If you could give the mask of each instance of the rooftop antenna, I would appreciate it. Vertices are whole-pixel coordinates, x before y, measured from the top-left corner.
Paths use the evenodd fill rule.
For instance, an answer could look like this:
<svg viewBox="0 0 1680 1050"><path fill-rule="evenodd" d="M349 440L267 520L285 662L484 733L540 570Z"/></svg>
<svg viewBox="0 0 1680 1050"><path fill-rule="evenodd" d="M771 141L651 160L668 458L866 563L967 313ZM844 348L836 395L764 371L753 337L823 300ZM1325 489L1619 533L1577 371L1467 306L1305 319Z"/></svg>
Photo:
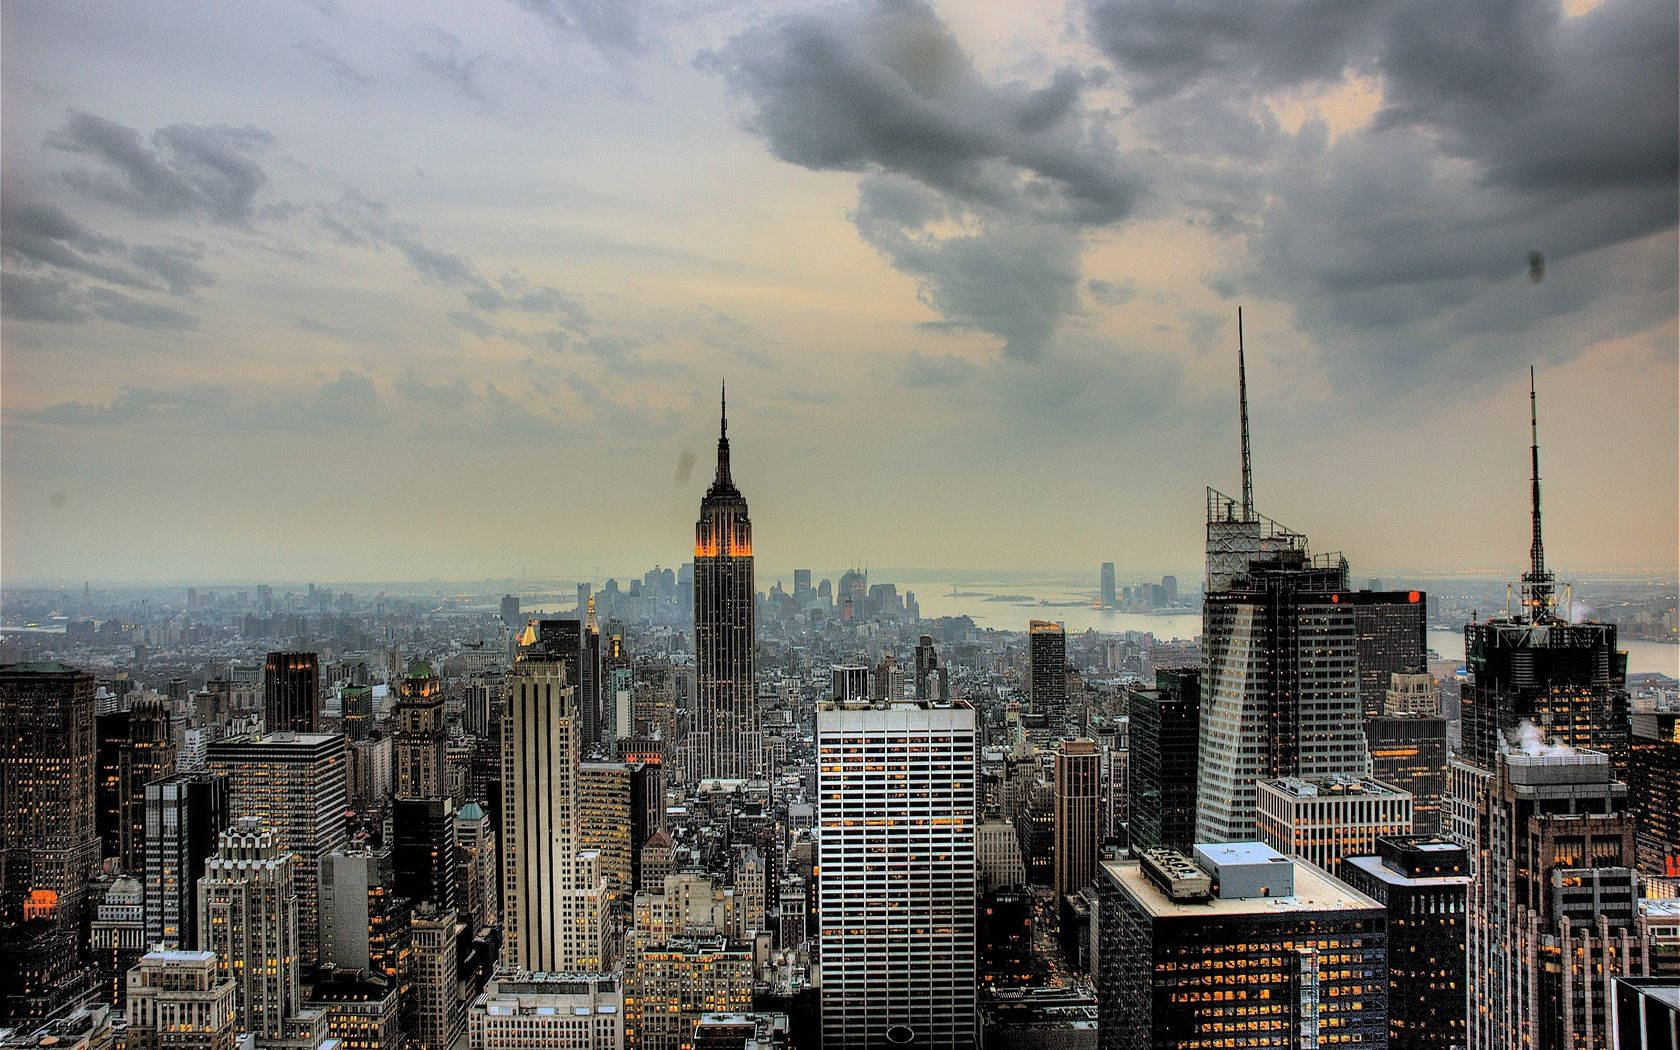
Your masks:
<svg viewBox="0 0 1680 1050"><path fill-rule="evenodd" d="M1237 315L1239 346L1239 394L1241 429L1242 521L1254 521L1250 444L1246 380L1246 373L1242 318L1242 307L1238 306Z"/></svg>
<svg viewBox="0 0 1680 1050"><path fill-rule="evenodd" d="M1530 369L1531 427L1531 449L1532 471L1531 479L1532 533L1530 570L1523 577L1523 598L1531 622L1537 623L1547 616L1554 603L1554 576L1546 570L1542 537L1541 497L1537 427L1537 398L1535 384L1535 370L1532 364Z"/></svg>

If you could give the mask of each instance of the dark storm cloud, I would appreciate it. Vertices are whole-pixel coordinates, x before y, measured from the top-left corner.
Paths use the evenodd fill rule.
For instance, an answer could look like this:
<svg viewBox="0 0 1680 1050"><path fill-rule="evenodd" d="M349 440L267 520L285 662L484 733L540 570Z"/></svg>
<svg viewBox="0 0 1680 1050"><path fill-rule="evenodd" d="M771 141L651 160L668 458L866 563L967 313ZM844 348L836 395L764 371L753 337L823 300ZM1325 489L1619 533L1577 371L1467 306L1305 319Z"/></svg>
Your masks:
<svg viewBox="0 0 1680 1050"><path fill-rule="evenodd" d="M1084 118L1080 101L1082 76L1072 68L1059 71L1048 85L1035 89L1018 83L994 84L984 79L932 8L916 0L886 0L876 4L789 15L739 36L701 60L754 106L750 124L777 158L814 170L889 171L910 176L959 200L1062 222L1104 224L1125 217L1142 189L1120 162L1109 138Z"/></svg>
<svg viewBox="0 0 1680 1050"><path fill-rule="evenodd" d="M138 299L99 285L89 287L54 272L39 276L9 272L0 276L0 308L7 319L64 324L73 324L97 318L135 328L184 330L197 327L196 319L183 311Z"/></svg>
<svg viewBox="0 0 1680 1050"><path fill-rule="evenodd" d="M1004 214L992 214L971 232L937 235L930 229L963 218L946 207L945 198L906 178L872 175L862 180L854 222L862 237L898 269L916 279L919 299L945 317L942 326L986 332L1002 338L1006 354L1027 360L1044 352L1062 317L1078 309L1080 240L1062 228Z"/></svg>
<svg viewBox="0 0 1680 1050"><path fill-rule="evenodd" d="M567 36L578 36L610 58L620 59L644 53L649 46L644 18L644 5L638 0L517 0L518 6L532 13Z"/></svg>
<svg viewBox="0 0 1680 1050"><path fill-rule="evenodd" d="M1574 18L1554 0L1499 0L1493 3L1225 3L1094 0L1087 9L1092 32L1136 102L1135 125L1166 148L1182 202L1211 227L1244 234L1248 248L1208 281L1222 295L1257 292L1293 305L1296 323L1324 348L1326 368L1339 389L1383 399L1405 385L1470 389L1531 355L1568 358L1589 341L1642 330L1666 314L1626 276L1654 260L1659 285L1674 268L1639 242L1674 229L1680 178L1680 79L1675 42L1680 21L1673 3L1614 0ZM1337 83L1348 73L1372 77L1382 104L1370 126L1332 136L1312 120L1295 135L1283 133L1254 97L1269 92ZM1522 280L1530 250L1542 250L1548 262L1591 256L1594 265L1571 267L1568 288L1531 286ZM1534 345L1539 325L1550 325L1544 349Z"/></svg>
<svg viewBox="0 0 1680 1050"><path fill-rule="evenodd" d="M253 216L255 198L268 178L255 158L274 142L272 134L253 126L172 124L153 133L148 144L135 129L82 111L71 110L67 123L49 137L47 144L64 151L89 157L103 165L103 169L67 171L63 176L70 185L91 196L149 216L193 216L228 225L247 226Z"/></svg>
<svg viewBox="0 0 1680 1050"><path fill-rule="evenodd" d="M1083 229L1116 223L1132 211L1142 191L1141 181L1122 163L1111 137L1083 108L1084 75L1065 67L1040 87L984 79L932 8L918 0L883 0L877 3L783 16L734 38L725 47L700 58L753 106L749 126L779 159L811 169L864 172L854 222L863 239L916 282L919 298L945 318L944 326L999 336L1006 354L1028 360L1045 352L1064 317L1077 310Z"/></svg>

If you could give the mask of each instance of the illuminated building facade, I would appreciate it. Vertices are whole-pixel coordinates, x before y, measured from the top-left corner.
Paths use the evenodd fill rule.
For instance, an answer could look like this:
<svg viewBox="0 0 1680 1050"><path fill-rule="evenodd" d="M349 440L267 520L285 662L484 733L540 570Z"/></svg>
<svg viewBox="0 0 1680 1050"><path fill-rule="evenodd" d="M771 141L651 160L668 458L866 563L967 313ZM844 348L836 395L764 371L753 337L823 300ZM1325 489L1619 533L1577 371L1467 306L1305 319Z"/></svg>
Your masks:
<svg viewBox="0 0 1680 1050"><path fill-rule="evenodd" d="M580 816L580 842L583 848L593 850L598 854L610 901L625 899L633 892L632 857L634 844L645 839L637 839L632 828L631 787L631 766L627 763L584 762L580 764L578 805Z"/></svg>
<svg viewBox="0 0 1680 1050"><path fill-rule="evenodd" d="M527 972L594 972L603 968L606 949L606 883L597 853L583 848L581 840L581 783L577 718L564 664L539 645L528 644L513 668L502 724L503 761L502 870L503 966ZM527 630L527 642L537 642L535 630Z"/></svg>
<svg viewBox="0 0 1680 1050"><path fill-rule="evenodd" d="M1285 854L1300 857L1327 871L1335 872L1343 856L1374 853L1378 838L1412 834L1413 802L1410 794L1367 778L1335 776L1310 778L1287 777L1260 782L1257 797L1257 828L1261 842Z"/></svg>
<svg viewBox="0 0 1680 1050"><path fill-rule="evenodd" d="M99 992L96 1000L122 1010L126 1002L127 973L146 951L144 891L138 879L123 877L112 882L97 906L89 933L92 962L97 974Z"/></svg>
<svg viewBox="0 0 1680 1050"><path fill-rule="evenodd" d="M100 862L100 847L95 818L95 675L52 661L0 665L0 1024L23 1024L42 1019L72 1002L92 985L92 970L81 957L79 941L86 899L85 884Z"/></svg>
<svg viewBox="0 0 1680 1050"><path fill-rule="evenodd" d="M469 1050L624 1050L624 989L619 974L536 973L532 974L500 974L492 979L472 1007L469 1016Z"/></svg>
<svg viewBox="0 0 1680 1050"><path fill-rule="evenodd" d="M1197 798L1200 719L1200 672L1195 670L1158 670L1155 689L1132 688L1127 691L1128 739L1129 840L1134 847L1166 846L1183 851L1189 850L1194 840Z"/></svg>
<svg viewBox="0 0 1680 1050"><path fill-rule="evenodd" d="M754 779L763 775L762 729L757 708L754 564L751 526L746 499L732 481L726 412L722 415L715 478L703 499L695 532L694 577L694 618L697 691L688 732L686 771L691 779Z"/></svg>
<svg viewBox="0 0 1680 1050"><path fill-rule="evenodd" d="M131 873L144 871L146 848L146 804L147 786L154 781L170 776L176 769L177 743L171 728L171 715L162 697L152 694L141 696L128 713L129 739L120 764L122 820L125 826L121 835L120 870Z"/></svg>
<svg viewBox="0 0 1680 1050"><path fill-rule="evenodd" d="M276 652L267 653L264 670L264 725L267 732L317 733L320 727L320 679L318 654L311 652Z"/></svg>
<svg viewBox="0 0 1680 1050"><path fill-rule="evenodd" d="M219 965L215 953L202 950L155 950L144 955L127 975L127 1048L140 1050L233 1050L237 1028L236 983Z"/></svg>
<svg viewBox="0 0 1680 1050"><path fill-rule="evenodd" d="M1337 872L1344 882L1382 904L1388 911L1388 978L1389 1050L1450 1050L1464 1045L1466 1034L1466 969L1468 896L1471 883L1469 854L1462 846L1442 837L1427 834L1378 838L1373 854L1344 857Z"/></svg>
<svg viewBox="0 0 1680 1050"><path fill-rule="evenodd" d="M1680 713L1671 712L1640 712L1632 715L1628 780L1630 802L1637 816L1637 844L1639 867L1648 875L1680 878Z"/></svg>
<svg viewBox="0 0 1680 1050"><path fill-rule="evenodd" d="M1413 832L1417 834L1436 834L1442 829L1442 812L1447 784L1447 721L1439 716L1380 716L1366 720L1366 735L1372 762L1372 779L1398 788L1411 794L1413 801Z"/></svg>
<svg viewBox="0 0 1680 1050"><path fill-rule="evenodd" d="M310 984L304 1008L325 1014L328 1033L339 1041L339 1050L399 1050L403 1042L399 1014L399 998L396 987L382 975L354 970L335 970L318 973Z"/></svg>
<svg viewBox="0 0 1680 1050"><path fill-rule="evenodd" d="M1055 888L1058 899L1086 887L1095 871L1099 841L1099 807L1100 753L1090 739L1063 740L1055 756L1054 773L1054 816Z"/></svg>
<svg viewBox="0 0 1680 1050"><path fill-rule="evenodd" d="M218 852L208 862L198 885L199 945L215 958L220 978L236 984L234 1000L238 1027L261 1038L280 1039L286 1034L287 1020L300 1010L299 902L294 875L295 855L281 851L274 837L254 818L244 818L222 835Z"/></svg>
<svg viewBox="0 0 1680 1050"><path fill-rule="evenodd" d="M1387 1047L1386 916L1380 903L1311 865L1285 857L1258 842L1196 845L1194 858L1166 849L1148 851L1139 859L1103 863L1097 879L1099 1044L1105 1050L1186 1050L1213 1047Z"/></svg>
<svg viewBox="0 0 1680 1050"><path fill-rule="evenodd" d="M445 785L446 734L444 720L444 698L441 683L430 665L417 659L411 663L399 686L399 696L394 712L393 755L395 774L395 793L398 798L439 798L448 794Z"/></svg>
<svg viewBox="0 0 1680 1050"><path fill-rule="evenodd" d="M345 814L347 777L346 746L343 735L283 732L211 743L207 761L210 771L227 776L230 817L233 822L252 817L274 835L278 849L297 856L295 871L300 926L299 952L307 966L318 960L319 868L321 858L346 844L348 834Z"/></svg>
<svg viewBox="0 0 1680 1050"><path fill-rule="evenodd" d="M1066 635L1063 626L1058 622L1031 620L1028 627L1029 667L1028 693L1030 713L1043 718L1046 733L1052 739L1061 736L1068 728Z"/></svg>
<svg viewBox="0 0 1680 1050"><path fill-rule="evenodd" d="M933 703L843 704L831 701L817 705L819 911L821 930L823 1047L875 1047L908 1039L923 1047L969 1047L975 1040L975 888L976 714L966 702Z"/></svg>
<svg viewBox="0 0 1680 1050"><path fill-rule="evenodd" d="M635 1050L687 1050L695 1024L704 1014L740 1012L751 1009L754 971L752 950L720 935L674 936L635 947L625 961L625 1044Z"/></svg>
<svg viewBox="0 0 1680 1050"><path fill-rule="evenodd" d="M1393 674L1420 672L1425 669L1427 660L1426 625L1427 596L1421 591L1358 591L1348 597L1354 605L1359 684L1362 710L1367 719L1383 714Z"/></svg>
<svg viewBox="0 0 1680 1050"><path fill-rule="evenodd" d="M1471 891L1469 931L1470 1050L1562 1050L1610 1050L1611 1004L1615 978L1646 973L1648 949L1634 863L1634 822L1627 809L1626 786L1613 780L1609 757L1593 751L1546 754L1503 753L1483 795L1477 819L1476 869L1479 875Z"/></svg>
<svg viewBox="0 0 1680 1050"><path fill-rule="evenodd" d="M181 773L144 786L145 837L144 889L146 902L146 944L189 949L198 947L197 893L194 888L228 823L228 787L226 777L216 773Z"/></svg>

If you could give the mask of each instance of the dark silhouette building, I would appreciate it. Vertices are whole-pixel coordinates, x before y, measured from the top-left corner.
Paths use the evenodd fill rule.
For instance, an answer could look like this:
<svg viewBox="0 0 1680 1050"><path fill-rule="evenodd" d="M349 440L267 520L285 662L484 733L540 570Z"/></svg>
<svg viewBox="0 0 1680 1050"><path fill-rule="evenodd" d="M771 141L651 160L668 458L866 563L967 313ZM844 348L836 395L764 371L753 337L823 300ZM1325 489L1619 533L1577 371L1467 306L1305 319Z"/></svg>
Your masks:
<svg viewBox="0 0 1680 1050"><path fill-rule="evenodd" d="M1641 713L1632 714L1628 778L1629 798L1637 820L1637 854L1640 868L1648 875L1680 877L1680 713L1671 712Z"/></svg>
<svg viewBox="0 0 1680 1050"><path fill-rule="evenodd" d="M762 729L757 712L753 548L747 501L732 480L725 404L721 418L716 475L702 502L695 532L694 565L694 617L696 668L696 699L686 743L686 771L691 779L750 779L762 775Z"/></svg>
<svg viewBox="0 0 1680 1050"><path fill-rule="evenodd" d="M1349 885L1384 905L1388 913L1388 1001L1390 1050L1449 1050L1465 1045L1466 1031L1467 906L1472 874L1467 850L1450 840L1432 834L1378 838L1374 855L1343 857L1338 874Z"/></svg>
<svg viewBox="0 0 1680 1050"><path fill-rule="evenodd" d="M1384 713L1384 704L1393 674L1422 671L1427 665L1426 617L1427 597L1423 591L1385 591L1372 589L1359 591L1343 599L1354 605L1360 698L1365 718L1372 718Z"/></svg>
<svg viewBox="0 0 1680 1050"><path fill-rule="evenodd" d="M217 851L220 834L228 827L227 777L216 773L192 772L175 774L144 786L145 851L144 880L146 945L191 950L198 949L197 883L204 871L206 860Z"/></svg>
<svg viewBox="0 0 1680 1050"><path fill-rule="evenodd" d="M1190 850L1195 833L1200 716L1200 671L1184 669L1157 670L1155 689L1134 688L1127 692L1127 709L1129 720L1128 780L1129 810L1128 838L1134 848L1165 846L1184 851Z"/></svg>
<svg viewBox="0 0 1680 1050"><path fill-rule="evenodd" d="M27 1024L54 1013L91 988L95 971L80 951L87 882L99 864L100 848L95 819L95 675L54 661L0 664L0 1025Z"/></svg>
<svg viewBox="0 0 1680 1050"><path fill-rule="evenodd" d="M264 699L265 725L268 732L288 731L313 734L319 730L320 678L318 654L311 652L269 652L266 659L264 674Z"/></svg>
<svg viewBox="0 0 1680 1050"><path fill-rule="evenodd" d="M1067 731L1067 676L1066 637L1064 627L1058 622L1032 620L1029 624L1029 704L1031 713L1044 717L1047 732L1054 738Z"/></svg>

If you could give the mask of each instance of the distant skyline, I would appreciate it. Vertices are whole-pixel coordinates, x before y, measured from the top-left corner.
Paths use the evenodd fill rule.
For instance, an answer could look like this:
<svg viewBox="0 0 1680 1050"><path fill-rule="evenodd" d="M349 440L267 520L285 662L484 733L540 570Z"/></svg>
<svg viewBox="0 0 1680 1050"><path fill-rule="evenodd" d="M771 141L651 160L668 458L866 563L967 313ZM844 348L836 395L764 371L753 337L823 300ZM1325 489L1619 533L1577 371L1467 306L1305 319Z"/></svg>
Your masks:
<svg viewBox="0 0 1680 1050"><path fill-rule="evenodd" d="M1671 0L1416 6L1089 0L1030 6L964 2L628 4L511 0L458 10L400 2L155 5L8 2L0 45L0 573L8 587L38 581L487 579L674 563L686 556L715 432L717 381L729 379L735 478L752 503L762 590L781 566L887 562L939 572L1039 572L1200 573L1204 487L1238 488L1234 308L1245 304L1257 509L1349 558L1355 581L1402 572L1517 574L1527 554L1527 365L1537 364L1548 558L1564 578L1625 569L1673 573L1680 544L1677 12Z"/></svg>

